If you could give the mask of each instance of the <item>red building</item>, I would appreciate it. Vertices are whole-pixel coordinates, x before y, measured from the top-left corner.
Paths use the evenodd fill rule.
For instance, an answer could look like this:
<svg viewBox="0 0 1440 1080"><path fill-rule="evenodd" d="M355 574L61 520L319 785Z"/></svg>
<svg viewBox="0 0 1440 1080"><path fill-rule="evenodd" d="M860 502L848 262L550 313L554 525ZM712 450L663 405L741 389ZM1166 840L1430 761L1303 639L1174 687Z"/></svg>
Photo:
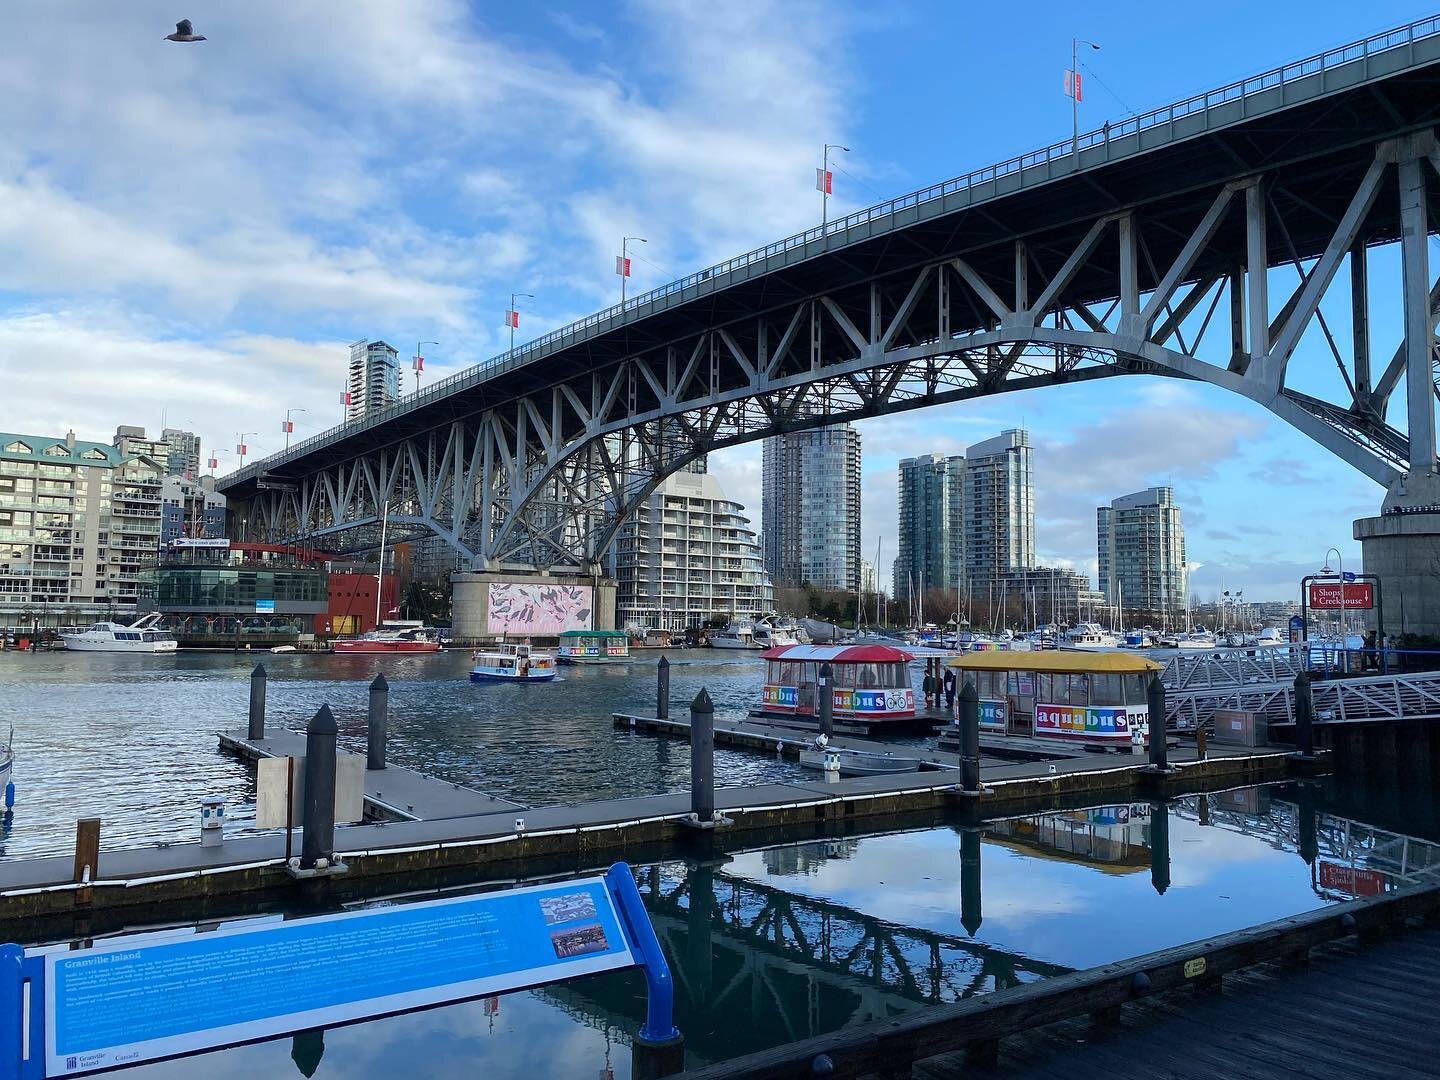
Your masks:
<svg viewBox="0 0 1440 1080"><path fill-rule="evenodd" d="M376 602L377 576L373 573L339 572L332 569L328 576L328 609L326 615L316 617L317 632L328 635L362 634L374 629L376 625ZM380 587L381 591L379 608L381 621L398 617L398 578L387 573Z"/></svg>

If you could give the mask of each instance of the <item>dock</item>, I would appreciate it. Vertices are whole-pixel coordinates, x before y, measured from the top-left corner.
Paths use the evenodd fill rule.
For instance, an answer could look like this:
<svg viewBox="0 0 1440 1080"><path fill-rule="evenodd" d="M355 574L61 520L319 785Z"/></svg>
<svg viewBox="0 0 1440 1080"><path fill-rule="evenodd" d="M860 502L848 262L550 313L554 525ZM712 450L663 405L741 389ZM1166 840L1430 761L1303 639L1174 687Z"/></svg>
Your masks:
<svg viewBox="0 0 1440 1080"><path fill-rule="evenodd" d="M1153 1078L1262 1080L1298 1074L1315 1079L1436 1077L1440 1037L1429 1008L1440 988L1440 885L1429 884L1321 908L1258 926L1107 964L843 1029L680 1074L692 1080L764 1080L808 1076L913 1076L929 1080L1056 1077L1137 1080Z"/></svg>
<svg viewBox="0 0 1440 1080"><path fill-rule="evenodd" d="M524 805L387 763L385 769L364 771L364 801L367 820L425 821L478 816L527 809ZM243 729L219 734L221 749L251 761L269 757L304 756L305 736L302 732L280 731L258 740L251 740ZM360 756L338 749L337 756Z"/></svg>

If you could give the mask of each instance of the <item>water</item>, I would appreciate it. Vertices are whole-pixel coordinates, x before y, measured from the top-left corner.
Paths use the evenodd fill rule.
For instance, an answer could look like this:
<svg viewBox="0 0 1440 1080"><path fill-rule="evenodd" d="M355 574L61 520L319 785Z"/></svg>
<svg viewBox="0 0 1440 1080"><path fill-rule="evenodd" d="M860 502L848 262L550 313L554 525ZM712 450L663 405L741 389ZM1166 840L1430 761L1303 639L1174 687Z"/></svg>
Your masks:
<svg viewBox="0 0 1440 1080"><path fill-rule="evenodd" d="M76 818L100 816L105 848L197 838L199 797L225 796L231 832L254 820L254 782L250 766L218 751L216 732L246 726L249 674L262 661L269 672L267 725L300 729L324 702L336 713L342 747L364 753L369 682L382 670L391 684L389 761L532 806L688 790L688 751L683 743L614 731L612 711L654 712L656 654L629 665L569 667L550 685L471 684L468 653L391 657L185 652L164 658L97 653L0 653L0 724L14 723L17 801L13 822L0 840L0 856L62 854L72 850ZM752 657L697 651L672 651L671 706L677 713L705 686L715 703L717 719L739 718L759 700L764 665ZM716 749L715 771L718 785L763 783L798 777L799 766L751 753Z"/></svg>
<svg viewBox="0 0 1440 1080"><path fill-rule="evenodd" d="M1141 803L989 823L981 834L947 826L742 852L713 866L669 862L636 870L648 908L677 979L677 1024L686 1035L691 1066L1285 917L1374 889L1402 888L1440 873L1440 846L1314 810L1313 798L1287 786L1176 800L1163 810ZM286 1076L324 1051L315 1075L325 1077L585 1077L630 1075L629 1041L644 1014L644 987L637 974L625 972L355 1025L137 1068L143 1078ZM1310 862L1299 853L1313 841Z"/></svg>

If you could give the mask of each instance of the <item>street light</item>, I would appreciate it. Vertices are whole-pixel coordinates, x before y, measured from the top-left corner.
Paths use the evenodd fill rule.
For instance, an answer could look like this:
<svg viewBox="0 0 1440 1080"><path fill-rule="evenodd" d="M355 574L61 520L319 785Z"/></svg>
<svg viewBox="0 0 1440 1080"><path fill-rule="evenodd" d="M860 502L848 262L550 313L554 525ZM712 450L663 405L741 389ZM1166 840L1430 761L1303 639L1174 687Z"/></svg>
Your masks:
<svg viewBox="0 0 1440 1080"><path fill-rule="evenodd" d="M1077 44L1086 44L1094 50L1099 52L1101 46L1091 41L1072 37L1072 63L1070 71L1070 95L1072 102L1072 154L1078 153L1078 105L1081 95L1081 84L1078 68Z"/></svg>
<svg viewBox="0 0 1440 1080"><path fill-rule="evenodd" d="M833 149L845 152L850 152L850 148L837 144L823 144L822 153L822 168L817 184L822 194L822 234L826 226L828 218L828 199L831 188L831 172L829 168L828 157L829 151Z"/></svg>
<svg viewBox="0 0 1440 1080"><path fill-rule="evenodd" d="M237 432L237 445L236 452L239 458L239 464L242 469L244 465L244 461L247 451L247 447L244 441L247 435L258 434L258 432L252 431L247 432Z"/></svg>
<svg viewBox="0 0 1440 1080"><path fill-rule="evenodd" d="M625 301L625 283L630 273L630 267L628 255L628 246L629 242L648 243L645 238L633 237L622 237L622 252L617 261L616 271L621 277L621 307L623 312Z"/></svg>
<svg viewBox="0 0 1440 1080"><path fill-rule="evenodd" d="M440 343L436 341L419 341L417 345L416 353L412 359L412 369L415 373L416 385L416 393L418 394L420 390L420 380L423 370L424 358L422 354L422 349L425 344L434 344L438 346Z"/></svg>
<svg viewBox="0 0 1440 1080"><path fill-rule="evenodd" d="M510 352L514 352L514 345L515 331L518 327L518 317L517 298L535 298L535 294L512 292L510 307L506 313L506 319L510 332ZM622 279L622 305L623 303L623 277ZM625 246L622 240L622 253Z"/></svg>
<svg viewBox="0 0 1440 1080"><path fill-rule="evenodd" d="M294 425L291 419L292 413L307 412L305 408L290 408L286 410L285 419L282 425L282 430L285 435L285 450L288 451L290 437L294 430Z"/></svg>

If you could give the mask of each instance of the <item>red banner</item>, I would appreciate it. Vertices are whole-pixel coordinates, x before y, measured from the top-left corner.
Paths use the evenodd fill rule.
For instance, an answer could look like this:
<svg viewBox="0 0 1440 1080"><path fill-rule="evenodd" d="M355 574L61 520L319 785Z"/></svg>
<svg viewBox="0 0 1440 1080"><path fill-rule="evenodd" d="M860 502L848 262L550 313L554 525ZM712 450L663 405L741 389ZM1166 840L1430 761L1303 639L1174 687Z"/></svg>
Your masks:
<svg viewBox="0 0 1440 1080"><path fill-rule="evenodd" d="M1341 601L1343 588L1343 606L1345 610L1369 609L1373 608L1373 586L1367 582L1344 583L1313 583L1309 585L1308 606L1312 609L1338 609L1342 606Z"/></svg>
<svg viewBox="0 0 1440 1080"><path fill-rule="evenodd" d="M1327 862L1322 860L1319 865L1319 881L1322 887L1356 896L1379 896L1385 891L1385 875L1380 871L1356 868Z"/></svg>

